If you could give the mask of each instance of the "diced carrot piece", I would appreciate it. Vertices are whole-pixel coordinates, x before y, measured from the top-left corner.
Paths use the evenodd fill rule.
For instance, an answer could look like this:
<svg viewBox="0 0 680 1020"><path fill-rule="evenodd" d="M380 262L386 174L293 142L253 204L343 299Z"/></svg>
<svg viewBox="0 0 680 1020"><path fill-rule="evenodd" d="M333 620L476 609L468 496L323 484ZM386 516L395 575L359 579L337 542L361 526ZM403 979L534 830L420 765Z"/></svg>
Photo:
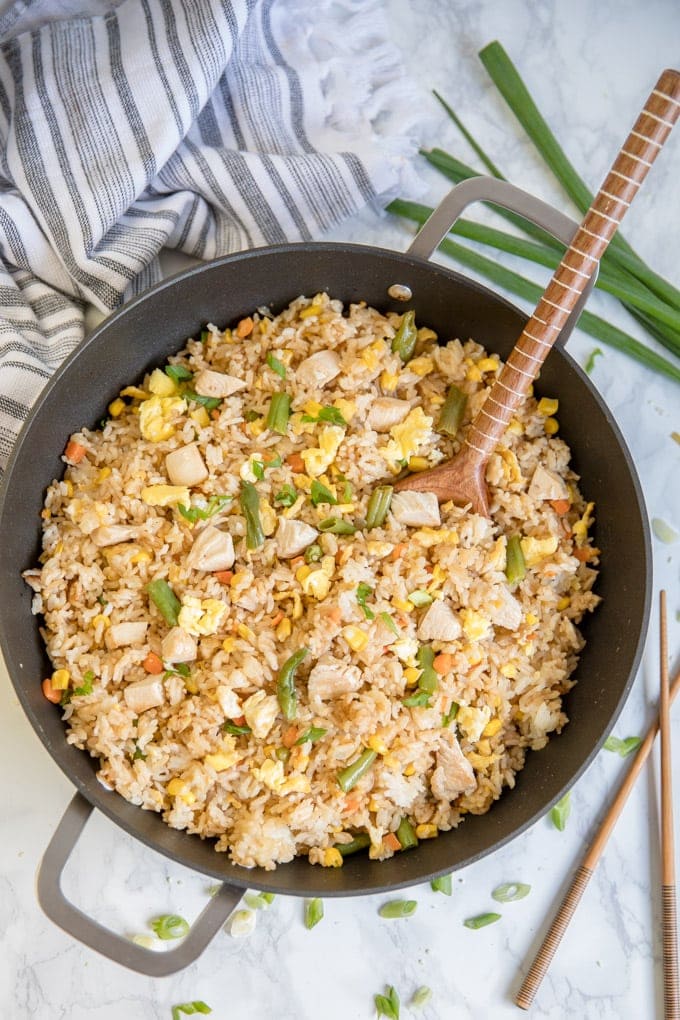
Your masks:
<svg viewBox="0 0 680 1020"><path fill-rule="evenodd" d="M285 729L282 736L282 742L285 747L289 748L293 747L299 735L299 730L297 726L290 726Z"/></svg>
<svg viewBox="0 0 680 1020"><path fill-rule="evenodd" d="M304 556L301 555L291 558L290 563L293 568L296 568L301 565L305 563Z"/></svg>
<svg viewBox="0 0 680 1020"><path fill-rule="evenodd" d="M305 467L303 459L299 453L292 453L286 458L286 462L292 469L296 473L304 473Z"/></svg>
<svg viewBox="0 0 680 1020"><path fill-rule="evenodd" d="M398 838L395 833L388 833L383 839L383 843L386 848L396 852L402 849L401 844Z"/></svg>
<svg viewBox="0 0 680 1020"><path fill-rule="evenodd" d="M71 439L67 444L64 453L64 457L68 463L74 465L80 463L86 454L87 452L86 448L81 444Z"/></svg>
<svg viewBox="0 0 680 1020"><path fill-rule="evenodd" d="M242 726L246 724L245 716L241 715L241 716L236 717L231 720L234 724L238 726Z"/></svg>
<svg viewBox="0 0 680 1020"><path fill-rule="evenodd" d="M361 805L361 793L351 793L345 797L344 805L342 811L343 814L348 814L357 811Z"/></svg>
<svg viewBox="0 0 680 1020"><path fill-rule="evenodd" d="M400 557L407 548L407 543L398 543L394 548L390 556L391 560L395 561L400 558Z"/></svg>
<svg viewBox="0 0 680 1020"><path fill-rule="evenodd" d="M42 681L42 691L47 700L55 704L59 703L61 701L62 691L56 690L52 685L51 678L47 678Z"/></svg>
<svg viewBox="0 0 680 1020"><path fill-rule="evenodd" d="M150 651L143 661L143 666L146 672L153 675L157 675L164 671L163 663L160 657L155 652Z"/></svg>
<svg viewBox="0 0 680 1020"><path fill-rule="evenodd" d="M220 583L225 584L229 584L234 576L234 572L230 570L223 570L214 572L214 576Z"/></svg>
<svg viewBox="0 0 680 1020"><path fill-rule="evenodd" d="M284 611L280 610L271 618L271 622L272 626L276 627L283 620L284 616Z"/></svg>
<svg viewBox="0 0 680 1020"><path fill-rule="evenodd" d="M580 562L585 563L597 556L600 551L589 546L581 547L575 546L572 553Z"/></svg>
<svg viewBox="0 0 680 1020"><path fill-rule="evenodd" d="M454 656L449 653L440 653L433 659L433 667L438 674L445 675L453 669L454 661Z"/></svg>
<svg viewBox="0 0 680 1020"><path fill-rule="evenodd" d="M246 317L239 322L235 332L238 338L244 338L250 335L254 327L254 320L250 317Z"/></svg>
<svg viewBox="0 0 680 1020"><path fill-rule="evenodd" d="M218 420L220 415L219 409L215 408L210 412L210 417L214 420Z"/></svg>
<svg viewBox="0 0 680 1020"><path fill-rule="evenodd" d="M557 514L562 515L568 512L570 508L571 504L569 500L565 499L556 499L554 500L549 500L550 505L551 505Z"/></svg>

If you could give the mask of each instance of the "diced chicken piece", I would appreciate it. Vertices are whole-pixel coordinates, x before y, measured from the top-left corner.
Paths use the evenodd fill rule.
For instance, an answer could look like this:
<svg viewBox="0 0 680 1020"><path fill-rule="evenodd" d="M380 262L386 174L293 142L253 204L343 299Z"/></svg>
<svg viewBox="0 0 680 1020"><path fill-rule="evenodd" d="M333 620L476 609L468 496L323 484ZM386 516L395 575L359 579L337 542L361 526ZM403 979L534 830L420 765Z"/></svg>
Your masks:
<svg viewBox="0 0 680 1020"><path fill-rule="evenodd" d="M203 369L196 374L193 379L193 388L198 395L214 398L225 398L246 388L246 383L234 376L208 369Z"/></svg>
<svg viewBox="0 0 680 1020"><path fill-rule="evenodd" d="M277 550L280 558L291 558L299 554L314 542L319 533L315 528L301 521L280 517L276 536Z"/></svg>
<svg viewBox="0 0 680 1020"><path fill-rule="evenodd" d="M310 672L308 680L308 692L310 704L318 710L318 706L325 700L331 700L345 694L353 693L359 689L362 683L360 670L354 666L349 666L326 653L318 661Z"/></svg>
<svg viewBox="0 0 680 1020"><path fill-rule="evenodd" d="M456 640L461 634L462 630L460 622L448 604L441 600L436 600L430 606L420 621L417 631L418 638L422 641L430 641L434 640L448 642Z"/></svg>
<svg viewBox="0 0 680 1020"><path fill-rule="evenodd" d="M461 751L457 738L451 730L445 730L442 736L442 742L436 754L436 766L432 775L431 788L433 795L439 800L452 801L462 794L468 794L474 791L477 785L472 767Z"/></svg>
<svg viewBox="0 0 680 1020"><path fill-rule="evenodd" d="M267 695L264 691L260 690L248 698L243 704L243 714L254 735L257 739L264 739L272 728L279 712L278 700L275 696Z"/></svg>
<svg viewBox="0 0 680 1020"><path fill-rule="evenodd" d="M163 684L160 676L153 676L128 685L123 692L125 701L128 707L137 714L141 714L149 709L161 706L165 699Z"/></svg>
<svg viewBox="0 0 680 1020"><path fill-rule="evenodd" d="M136 526L120 525L105 525L96 528L90 532L90 537L95 544L100 548L106 547L134 540L138 537L140 529Z"/></svg>
<svg viewBox="0 0 680 1020"><path fill-rule="evenodd" d="M535 470L528 490L528 494L531 499L540 500L569 499L569 491L567 486L563 479L557 474L538 465Z"/></svg>
<svg viewBox="0 0 680 1020"><path fill-rule="evenodd" d="M410 402L395 398L383 397L375 400L370 409L367 419L368 426L378 432L387 432L395 425L403 421L411 409Z"/></svg>
<svg viewBox="0 0 680 1020"><path fill-rule="evenodd" d="M172 628L163 639L161 645L162 660L172 663L194 661L197 656L197 643L194 637L178 626Z"/></svg>
<svg viewBox="0 0 680 1020"><path fill-rule="evenodd" d="M219 685L216 689L215 694L218 702L227 719L232 719L237 718L243 714L241 703L235 691L226 685Z"/></svg>
<svg viewBox="0 0 680 1020"><path fill-rule="evenodd" d="M113 649L142 643L145 639L148 623L144 622L134 622L130 621L111 625L105 632L105 641L107 648Z"/></svg>
<svg viewBox="0 0 680 1020"><path fill-rule="evenodd" d="M207 524L198 534L186 559L186 565L191 569L211 572L230 569L234 562L235 556L232 535L211 524Z"/></svg>
<svg viewBox="0 0 680 1020"><path fill-rule="evenodd" d="M392 499L390 509L397 521L402 524L413 526L440 526L440 513L437 497L434 493L428 492L405 491L395 493Z"/></svg>
<svg viewBox="0 0 680 1020"><path fill-rule="evenodd" d="M513 631L518 629L521 624L523 616L520 604L504 585L500 585L493 590L493 594L485 604L485 608L493 624Z"/></svg>
<svg viewBox="0 0 680 1020"><path fill-rule="evenodd" d="M335 378L341 371L340 359L334 351L324 350L318 352L303 360L296 370L296 378L303 386L314 387L322 387Z"/></svg>
<svg viewBox="0 0 680 1020"><path fill-rule="evenodd" d="M166 470L171 484L177 486L193 486L198 485L206 479L209 473L200 451L195 443L190 443L168 454L165 459Z"/></svg>

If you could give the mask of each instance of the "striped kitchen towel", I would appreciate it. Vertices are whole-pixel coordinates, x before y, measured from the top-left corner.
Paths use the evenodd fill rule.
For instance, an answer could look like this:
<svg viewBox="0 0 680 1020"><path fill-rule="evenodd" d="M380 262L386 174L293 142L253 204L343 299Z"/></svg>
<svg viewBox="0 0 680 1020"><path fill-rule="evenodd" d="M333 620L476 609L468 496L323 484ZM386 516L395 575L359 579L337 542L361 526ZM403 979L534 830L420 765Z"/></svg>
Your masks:
<svg viewBox="0 0 680 1020"><path fill-rule="evenodd" d="M159 278L158 253L166 247L203 259L252 246L317 237L367 204L385 202L404 186L416 143L404 117L411 105L397 52L389 41L380 0L129 0L117 5L96 0L21 0L0 16L0 446L0 471L24 418L48 377L84 335L84 311L89 304L104 313Z"/></svg>

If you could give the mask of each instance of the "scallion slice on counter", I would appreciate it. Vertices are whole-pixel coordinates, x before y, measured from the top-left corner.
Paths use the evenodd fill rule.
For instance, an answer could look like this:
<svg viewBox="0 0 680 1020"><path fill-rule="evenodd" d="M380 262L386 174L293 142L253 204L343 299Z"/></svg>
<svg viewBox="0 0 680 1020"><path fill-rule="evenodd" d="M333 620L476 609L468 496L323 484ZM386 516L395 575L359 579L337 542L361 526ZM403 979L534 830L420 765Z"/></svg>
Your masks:
<svg viewBox="0 0 680 1020"><path fill-rule="evenodd" d="M269 352L266 357L266 362L270 369L276 373L282 379L286 379L286 367L273 353Z"/></svg>
<svg viewBox="0 0 680 1020"><path fill-rule="evenodd" d="M343 857L351 855L370 846L370 836L366 833L358 833L350 842L343 844L335 844L335 849L337 849Z"/></svg>
<svg viewBox="0 0 680 1020"><path fill-rule="evenodd" d="M329 517L320 522L318 526L321 531L335 534L346 535L351 535L355 534L357 529L355 525L341 518L333 517Z"/></svg>
<svg viewBox="0 0 680 1020"><path fill-rule="evenodd" d="M338 784L345 793L349 792L369 769L373 764L377 755L375 751L371 749L365 749L355 760L337 775Z"/></svg>
<svg viewBox="0 0 680 1020"><path fill-rule="evenodd" d="M514 902L524 898L531 892L531 886L527 884L518 882L511 882L498 885L492 892L492 898L498 902L505 903Z"/></svg>
<svg viewBox="0 0 680 1020"><path fill-rule="evenodd" d="M243 481L241 487L240 502L246 523L246 544L248 549L253 550L259 548L264 542L264 537L259 511L259 496L255 487L252 483Z"/></svg>
<svg viewBox="0 0 680 1020"><path fill-rule="evenodd" d="M191 1002L172 1006L172 1020L181 1020L180 1014L191 1015L198 1014L202 1014L206 1015L212 1013L212 1009L202 1000L195 1000Z"/></svg>
<svg viewBox="0 0 680 1020"><path fill-rule="evenodd" d="M417 906L417 901L413 900L394 900L384 904L379 908L378 912L381 917L389 919L394 919L412 916L416 912Z"/></svg>
<svg viewBox="0 0 680 1020"><path fill-rule="evenodd" d="M388 485L377 486L372 492L367 506L366 525L368 530L378 527L383 525L390 507L393 494L393 487Z"/></svg>
<svg viewBox="0 0 680 1020"><path fill-rule="evenodd" d="M287 721L291 721L295 719L297 712L297 696L295 684L295 672L308 653L308 649L304 647L299 649L288 658L279 671L277 679L277 696L282 713Z"/></svg>
<svg viewBox="0 0 680 1020"><path fill-rule="evenodd" d="M417 340L417 329L415 323L415 310L408 310L403 316L399 326L392 341L391 349L393 353L398 353L404 363L408 362L413 357Z"/></svg>
<svg viewBox="0 0 680 1020"><path fill-rule="evenodd" d="M602 351L599 347L595 347L590 353L586 361L584 368L586 374L590 375L595 367L595 362L597 357L603 355Z"/></svg>
<svg viewBox="0 0 680 1020"><path fill-rule="evenodd" d="M519 535L513 535L507 540L505 574L510 584L515 584L520 582L526 576L526 565Z"/></svg>
<svg viewBox="0 0 680 1020"><path fill-rule="evenodd" d="M401 820L395 834L401 845L402 850L409 849L418 846L418 839L412 824L408 818L404 816Z"/></svg>
<svg viewBox="0 0 680 1020"><path fill-rule="evenodd" d="M416 990L411 998L409 1005L413 1008L417 1008L418 1009L425 1005L432 997L432 990L426 986L421 986Z"/></svg>
<svg viewBox="0 0 680 1020"><path fill-rule="evenodd" d="M619 738L611 734L606 740L603 746L608 751L618 753L621 757L625 757L635 751L639 747L642 742L642 738L638 736L631 736L624 739Z"/></svg>
<svg viewBox="0 0 680 1020"><path fill-rule="evenodd" d="M378 994L374 995L374 1001L378 1017L384 1016L389 1020L399 1020L400 1014L400 1000L398 994L393 986L386 986L385 991L385 995Z"/></svg>
<svg viewBox="0 0 680 1020"><path fill-rule="evenodd" d="M290 395L284 392L279 392L272 395L266 422L266 428L281 435L286 435L290 413L290 406L291 400Z"/></svg>
<svg viewBox="0 0 680 1020"><path fill-rule="evenodd" d="M244 899L248 906L252 910L264 910L268 909L275 894L259 893L250 891L245 894Z"/></svg>
<svg viewBox="0 0 680 1020"><path fill-rule="evenodd" d="M310 498L312 503L315 507L320 503L326 503L332 505L337 505L338 501L328 488L314 478L311 485Z"/></svg>
<svg viewBox="0 0 680 1020"><path fill-rule="evenodd" d="M493 912L488 912L468 918L463 922L465 927L475 930L485 927L501 919L501 915Z"/></svg>
<svg viewBox="0 0 680 1020"><path fill-rule="evenodd" d="M190 929L188 922L180 916L168 914L159 916L150 922L150 926L160 940L171 940L181 938L187 935Z"/></svg>
<svg viewBox="0 0 680 1020"><path fill-rule="evenodd" d="M324 907L322 898L315 897L307 901L305 905L305 915L304 919L305 927L310 930L318 924L322 919L324 915Z"/></svg>
<svg viewBox="0 0 680 1020"><path fill-rule="evenodd" d="M172 628L178 625L178 617L181 606L180 600L175 595L167 581L163 579L157 579L148 583L146 587L147 592L150 598L154 603L165 620Z"/></svg>
<svg viewBox="0 0 680 1020"><path fill-rule="evenodd" d="M430 884L431 888L434 892L438 892L448 896L452 896L452 877L451 873L446 875L439 876L431 880Z"/></svg>
<svg viewBox="0 0 680 1020"><path fill-rule="evenodd" d="M455 385L451 385L448 390L445 401L442 406L437 426L437 430L455 438L464 416L468 399L467 395Z"/></svg>
<svg viewBox="0 0 680 1020"><path fill-rule="evenodd" d="M569 816L571 811L571 791L568 791L553 807L550 813L550 817L555 827L560 831L564 831Z"/></svg>

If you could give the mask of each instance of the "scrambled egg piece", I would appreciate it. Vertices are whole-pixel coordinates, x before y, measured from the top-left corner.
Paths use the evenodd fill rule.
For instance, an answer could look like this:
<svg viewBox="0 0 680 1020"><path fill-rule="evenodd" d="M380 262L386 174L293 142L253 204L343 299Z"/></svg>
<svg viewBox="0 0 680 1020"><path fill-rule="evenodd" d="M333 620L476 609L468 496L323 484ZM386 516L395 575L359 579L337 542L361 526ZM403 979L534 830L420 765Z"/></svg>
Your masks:
<svg viewBox="0 0 680 1020"><path fill-rule="evenodd" d="M176 486L161 484L146 487L142 490L141 497L146 504L152 506L166 506L180 503L184 505L190 505L190 491L188 487L184 486Z"/></svg>
<svg viewBox="0 0 680 1020"><path fill-rule="evenodd" d="M470 641L477 641L482 640L488 636L490 631L490 622L486 617L472 609L465 609L461 614L463 630Z"/></svg>
<svg viewBox="0 0 680 1020"><path fill-rule="evenodd" d="M396 466L401 460L407 460L416 453L421 445L428 441L432 433L433 418L424 414L421 407L413 408L404 420L389 430L392 438L381 451L382 454L391 466Z"/></svg>
<svg viewBox="0 0 680 1020"><path fill-rule="evenodd" d="M248 698L243 705L243 714L256 739L262 739L267 736L275 722L278 712L278 702L276 697L267 695L264 690L259 690Z"/></svg>
<svg viewBox="0 0 680 1020"><path fill-rule="evenodd" d="M193 636L210 635L215 634L228 610L227 605L222 601L210 598L201 600L193 596L185 596L182 602L182 607L178 615L178 625L185 631Z"/></svg>
<svg viewBox="0 0 680 1020"><path fill-rule="evenodd" d="M307 777L299 775L294 775L285 780L284 775L284 767L281 761L266 760L260 767L252 770L253 776L274 792L283 794L293 792L310 792L310 783Z"/></svg>
<svg viewBox="0 0 680 1020"><path fill-rule="evenodd" d="M307 474L313 478L317 477L327 470L334 460L345 435L345 429L339 426L329 425L321 430L319 436L319 446L302 451L301 456L305 466Z"/></svg>
<svg viewBox="0 0 680 1020"><path fill-rule="evenodd" d="M148 385L150 392L155 395L161 397L170 397L175 395L178 389L175 383L165 372L156 367L151 374Z"/></svg>
<svg viewBox="0 0 680 1020"><path fill-rule="evenodd" d="M415 638L405 637L393 642L390 650L394 652L400 660L409 666L416 666L416 657L418 650L418 643Z"/></svg>
<svg viewBox="0 0 680 1020"><path fill-rule="evenodd" d="M588 537L588 530L594 519L593 512L595 505L593 502L589 502L581 518L573 525L572 530L578 546L582 546L586 544Z"/></svg>
<svg viewBox="0 0 680 1020"><path fill-rule="evenodd" d="M526 537L521 539L520 543L525 562L527 567L532 567L551 555L557 550L558 544L558 538L555 536L550 536L544 539L539 539L532 537Z"/></svg>
<svg viewBox="0 0 680 1020"><path fill-rule="evenodd" d="M236 741L233 735L226 734L222 740L221 749L214 753L206 755L204 759L204 764L210 766L217 772L225 771L235 765L241 760L242 756L236 748Z"/></svg>
<svg viewBox="0 0 680 1020"><path fill-rule="evenodd" d="M154 395L140 404L139 416L141 433L144 438L152 442L158 442L168 439L174 434L175 428L171 420L174 415L185 413L187 405L184 399L170 396L166 397Z"/></svg>
<svg viewBox="0 0 680 1020"><path fill-rule="evenodd" d="M456 722L458 726L472 743L479 740L491 717L491 709L487 706L481 708L477 708L469 706L461 705L456 717Z"/></svg>

